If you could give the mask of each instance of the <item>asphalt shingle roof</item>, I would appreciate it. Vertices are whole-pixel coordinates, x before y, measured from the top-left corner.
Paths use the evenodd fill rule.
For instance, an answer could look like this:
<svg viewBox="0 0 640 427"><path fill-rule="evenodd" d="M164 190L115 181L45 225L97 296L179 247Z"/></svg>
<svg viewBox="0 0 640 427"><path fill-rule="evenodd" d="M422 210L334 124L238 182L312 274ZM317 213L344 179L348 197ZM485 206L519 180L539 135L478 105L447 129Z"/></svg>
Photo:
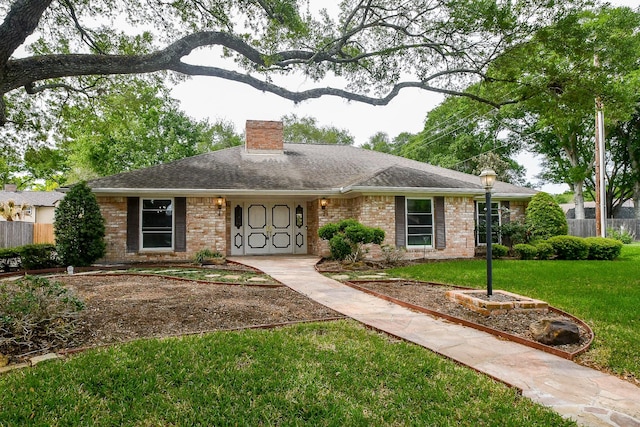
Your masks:
<svg viewBox="0 0 640 427"><path fill-rule="evenodd" d="M12 200L19 204L24 203L30 206L46 206L51 207L56 206L57 202L63 198L64 198L64 194L59 192L53 191L46 192L42 191L0 191L0 202L4 202L10 200Z"/></svg>
<svg viewBox="0 0 640 427"><path fill-rule="evenodd" d="M476 192L482 192L478 177L396 156L350 146L338 145L284 144L284 154L249 154L240 146L187 158L165 164L97 179L88 183L91 188L98 191L137 190L157 190L176 189L229 191L240 190L307 191L330 191L351 186L374 189L385 187L406 188L435 188ZM534 194L534 190L498 182L494 188L496 192L521 195Z"/></svg>

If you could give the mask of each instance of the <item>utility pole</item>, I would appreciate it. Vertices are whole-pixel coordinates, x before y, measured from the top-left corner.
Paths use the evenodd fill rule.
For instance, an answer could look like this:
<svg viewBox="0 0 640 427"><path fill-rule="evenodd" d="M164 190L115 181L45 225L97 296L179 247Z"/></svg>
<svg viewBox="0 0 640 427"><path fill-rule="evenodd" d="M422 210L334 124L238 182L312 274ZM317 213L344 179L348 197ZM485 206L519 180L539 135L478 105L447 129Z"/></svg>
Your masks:
<svg viewBox="0 0 640 427"><path fill-rule="evenodd" d="M599 96L595 100L596 112L595 123L596 127L595 140L595 179L596 201L595 215L596 227L596 236L606 237L606 209L605 164L604 160L605 156L605 143L603 103ZM597 55L594 58L594 66L599 67L599 61Z"/></svg>

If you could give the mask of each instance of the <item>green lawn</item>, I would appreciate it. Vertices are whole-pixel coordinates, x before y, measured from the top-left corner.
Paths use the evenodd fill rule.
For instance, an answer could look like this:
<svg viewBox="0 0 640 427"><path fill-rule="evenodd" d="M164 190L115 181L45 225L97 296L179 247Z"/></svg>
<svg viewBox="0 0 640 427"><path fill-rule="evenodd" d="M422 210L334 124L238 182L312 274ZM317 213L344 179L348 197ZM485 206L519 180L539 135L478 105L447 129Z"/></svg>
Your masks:
<svg viewBox="0 0 640 427"><path fill-rule="evenodd" d="M524 426L556 426L575 425L549 410L517 395L514 390L412 344L392 339L364 328L354 321L298 325L275 330L254 330L214 333L203 336L161 340L145 340L87 352L65 361L55 361L0 376L0 426L61 425L113 426L118 425L154 426L265 425L343 425Z"/></svg>
<svg viewBox="0 0 640 427"><path fill-rule="evenodd" d="M640 377L640 289L640 245L624 245L621 257L614 261L539 261L495 260L493 264L493 288L505 290L532 297L541 299L586 321L594 330L596 337L591 350L581 358L587 363L593 363L619 374ZM430 281L481 288L486 288L486 262L482 260L465 260L423 264L389 271L391 275Z"/></svg>

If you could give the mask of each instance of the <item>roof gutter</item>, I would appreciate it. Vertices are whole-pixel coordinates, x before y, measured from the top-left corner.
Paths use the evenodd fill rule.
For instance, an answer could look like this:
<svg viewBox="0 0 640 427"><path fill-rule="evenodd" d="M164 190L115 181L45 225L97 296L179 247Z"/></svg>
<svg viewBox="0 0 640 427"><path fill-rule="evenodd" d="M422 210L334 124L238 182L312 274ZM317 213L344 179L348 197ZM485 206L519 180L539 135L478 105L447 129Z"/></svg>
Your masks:
<svg viewBox="0 0 640 427"><path fill-rule="evenodd" d="M444 188L430 187L384 187L360 186L355 185L340 188L341 194L346 194L354 192L365 193L392 194L423 194L427 193L433 195L452 195L461 196L480 197L486 194L484 189L467 188L467 189ZM492 192L492 196L503 200L508 199L520 200L525 199L530 199L535 194L525 193L510 193Z"/></svg>

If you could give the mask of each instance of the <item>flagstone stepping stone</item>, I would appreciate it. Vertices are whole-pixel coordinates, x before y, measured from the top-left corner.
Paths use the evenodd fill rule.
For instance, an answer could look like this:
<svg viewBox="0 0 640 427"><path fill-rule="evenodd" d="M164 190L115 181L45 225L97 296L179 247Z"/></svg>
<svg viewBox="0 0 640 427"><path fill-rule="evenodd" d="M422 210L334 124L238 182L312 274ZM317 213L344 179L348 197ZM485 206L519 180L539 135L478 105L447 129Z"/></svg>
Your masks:
<svg viewBox="0 0 640 427"><path fill-rule="evenodd" d="M335 280L344 280L349 279L349 275L334 275L330 277Z"/></svg>
<svg viewBox="0 0 640 427"><path fill-rule="evenodd" d="M222 275L220 274L208 274L204 276L208 278L214 278L219 277Z"/></svg>
<svg viewBox="0 0 640 427"><path fill-rule="evenodd" d="M269 281L269 279L262 277L252 277L247 280L247 281L252 282L265 282Z"/></svg>
<svg viewBox="0 0 640 427"><path fill-rule="evenodd" d="M380 275L374 274L376 275L363 275L357 277L360 279L380 279Z"/></svg>
<svg viewBox="0 0 640 427"><path fill-rule="evenodd" d="M171 273L180 271L181 270L174 269L171 269L167 270L161 270L154 272L157 273Z"/></svg>
<svg viewBox="0 0 640 427"><path fill-rule="evenodd" d="M226 276L222 276L221 278L229 280L239 280L241 276L239 275L224 275Z"/></svg>

